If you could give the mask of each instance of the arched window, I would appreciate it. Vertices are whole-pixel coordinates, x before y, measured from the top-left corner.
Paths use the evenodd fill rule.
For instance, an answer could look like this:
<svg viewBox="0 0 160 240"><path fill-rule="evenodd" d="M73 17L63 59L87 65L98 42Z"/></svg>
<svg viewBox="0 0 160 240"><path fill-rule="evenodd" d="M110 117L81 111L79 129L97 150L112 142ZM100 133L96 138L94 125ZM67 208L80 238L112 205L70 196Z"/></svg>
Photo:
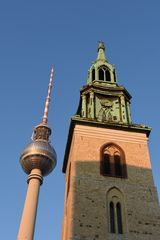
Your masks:
<svg viewBox="0 0 160 240"><path fill-rule="evenodd" d="M113 187L107 192L107 196L108 214L108 218L109 228L109 232L113 234L122 234L126 232L126 220L125 213L124 200L123 195L119 189L115 187Z"/></svg>
<svg viewBox="0 0 160 240"><path fill-rule="evenodd" d="M114 69L113 73L114 77L114 82L116 82L116 74Z"/></svg>
<svg viewBox="0 0 160 240"><path fill-rule="evenodd" d="M126 178L127 176L127 172L126 167L125 158L124 154L122 150L119 146L112 144L108 144L102 148L101 155L101 159L100 170L102 175L106 176L117 177Z"/></svg>
<svg viewBox="0 0 160 240"><path fill-rule="evenodd" d="M95 69L93 69L92 72L92 81L96 80L95 79Z"/></svg>
<svg viewBox="0 0 160 240"><path fill-rule="evenodd" d="M106 153L104 153L103 158L103 164L102 162L103 166L103 171L105 175L111 174L110 173L111 170L110 165L110 155Z"/></svg>
<svg viewBox="0 0 160 240"><path fill-rule="evenodd" d="M122 170L121 157L118 155L114 155L114 159L115 169L115 175L118 176L122 176Z"/></svg>
<svg viewBox="0 0 160 240"><path fill-rule="evenodd" d="M106 66L102 66L100 67L98 73L99 71L99 80L106 81L111 81L110 73L108 68Z"/></svg>
<svg viewBox="0 0 160 240"><path fill-rule="evenodd" d="M109 206L110 210L109 208L110 212L110 231L111 233L115 233L116 232L115 229L115 219L114 206L113 202L110 202L110 208Z"/></svg>
<svg viewBox="0 0 160 240"><path fill-rule="evenodd" d="M121 204L118 202L116 206L117 220L118 233L121 234L123 233L122 226L122 217L121 208Z"/></svg>
<svg viewBox="0 0 160 240"><path fill-rule="evenodd" d="M99 80L104 80L104 71L101 67L99 70Z"/></svg>
<svg viewBox="0 0 160 240"><path fill-rule="evenodd" d="M111 81L110 76L110 74L108 70L106 68L105 72L105 76L106 80L105 78L106 81Z"/></svg>

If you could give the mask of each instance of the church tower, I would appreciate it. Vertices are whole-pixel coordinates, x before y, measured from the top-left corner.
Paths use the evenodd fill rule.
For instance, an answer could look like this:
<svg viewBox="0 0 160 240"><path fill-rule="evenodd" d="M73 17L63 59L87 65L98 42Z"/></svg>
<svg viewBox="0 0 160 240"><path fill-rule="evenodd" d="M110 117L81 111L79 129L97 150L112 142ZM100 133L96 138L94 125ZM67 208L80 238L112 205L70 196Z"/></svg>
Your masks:
<svg viewBox="0 0 160 240"><path fill-rule="evenodd" d="M97 59L92 65L88 72L88 77L87 84L80 89L80 100L77 113L71 119L63 166L63 172L66 176L66 187L64 213L62 236L62 240L136 240L160 240L160 211L157 193L153 180L148 147L148 139L151 129L145 125L132 123L130 109L130 104L131 96L124 87L118 85L115 66L107 62L105 54L105 48L103 42L99 42Z"/></svg>

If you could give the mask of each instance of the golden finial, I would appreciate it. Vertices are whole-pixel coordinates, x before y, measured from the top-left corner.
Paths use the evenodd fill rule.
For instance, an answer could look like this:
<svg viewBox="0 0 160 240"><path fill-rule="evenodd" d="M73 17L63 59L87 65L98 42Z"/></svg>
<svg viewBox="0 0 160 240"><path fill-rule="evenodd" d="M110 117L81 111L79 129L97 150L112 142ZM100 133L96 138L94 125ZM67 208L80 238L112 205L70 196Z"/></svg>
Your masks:
<svg viewBox="0 0 160 240"><path fill-rule="evenodd" d="M48 94L45 102L45 106L44 113L42 121L43 124L47 124L48 118L48 114L50 99L51 91L52 87L53 77L54 66L52 63L52 66L50 74L50 79L48 87Z"/></svg>

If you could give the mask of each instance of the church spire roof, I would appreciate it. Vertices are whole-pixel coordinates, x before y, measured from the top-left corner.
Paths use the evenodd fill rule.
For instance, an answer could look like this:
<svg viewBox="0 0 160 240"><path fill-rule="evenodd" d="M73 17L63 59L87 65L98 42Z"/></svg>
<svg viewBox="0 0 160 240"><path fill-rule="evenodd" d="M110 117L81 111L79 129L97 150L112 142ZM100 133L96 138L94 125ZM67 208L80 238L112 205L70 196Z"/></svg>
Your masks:
<svg viewBox="0 0 160 240"><path fill-rule="evenodd" d="M101 41L99 41L98 44L98 51L97 60L107 61L106 60L105 51L105 47L103 42Z"/></svg>
<svg viewBox="0 0 160 240"><path fill-rule="evenodd" d="M114 65L109 63L106 58L105 51L105 47L103 42L99 40L98 44L98 48L97 50L98 52L96 60L93 62L88 72L88 78L87 83L89 84L95 82L97 82L97 84L110 85L116 85L117 83L117 79Z"/></svg>

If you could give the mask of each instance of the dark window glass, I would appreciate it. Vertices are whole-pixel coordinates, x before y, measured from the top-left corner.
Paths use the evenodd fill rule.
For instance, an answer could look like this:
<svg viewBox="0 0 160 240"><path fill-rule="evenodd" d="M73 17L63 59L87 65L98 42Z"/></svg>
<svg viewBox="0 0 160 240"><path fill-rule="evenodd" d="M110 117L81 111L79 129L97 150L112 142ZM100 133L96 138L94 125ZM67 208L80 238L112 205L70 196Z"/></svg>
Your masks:
<svg viewBox="0 0 160 240"><path fill-rule="evenodd" d="M104 73L103 69L99 69L99 80L104 80Z"/></svg>
<svg viewBox="0 0 160 240"><path fill-rule="evenodd" d="M110 155L108 154L104 154L103 157L103 174L107 174L105 175L110 174L110 169L111 171L110 166Z"/></svg>
<svg viewBox="0 0 160 240"><path fill-rule="evenodd" d="M114 82L116 82L116 77L115 70L113 71L114 77Z"/></svg>
<svg viewBox="0 0 160 240"><path fill-rule="evenodd" d="M115 155L114 157L115 165L115 175L118 176L122 176L122 169L121 164L121 160L119 155Z"/></svg>
<svg viewBox="0 0 160 240"><path fill-rule="evenodd" d="M92 81L96 80L95 79L95 69L93 69L92 72Z"/></svg>
<svg viewBox="0 0 160 240"><path fill-rule="evenodd" d="M122 224L122 217L121 208L121 204L119 203L117 203L116 207L117 215L117 219L118 233L121 234L123 233Z"/></svg>
<svg viewBox="0 0 160 240"><path fill-rule="evenodd" d="M106 81L111 81L110 76L110 74L108 70L106 70L105 73Z"/></svg>
<svg viewBox="0 0 160 240"><path fill-rule="evenodd" d="M111 233L115 233L115 220L114 209L114 205L112 201L110 204L110 231Z"/></svg>

